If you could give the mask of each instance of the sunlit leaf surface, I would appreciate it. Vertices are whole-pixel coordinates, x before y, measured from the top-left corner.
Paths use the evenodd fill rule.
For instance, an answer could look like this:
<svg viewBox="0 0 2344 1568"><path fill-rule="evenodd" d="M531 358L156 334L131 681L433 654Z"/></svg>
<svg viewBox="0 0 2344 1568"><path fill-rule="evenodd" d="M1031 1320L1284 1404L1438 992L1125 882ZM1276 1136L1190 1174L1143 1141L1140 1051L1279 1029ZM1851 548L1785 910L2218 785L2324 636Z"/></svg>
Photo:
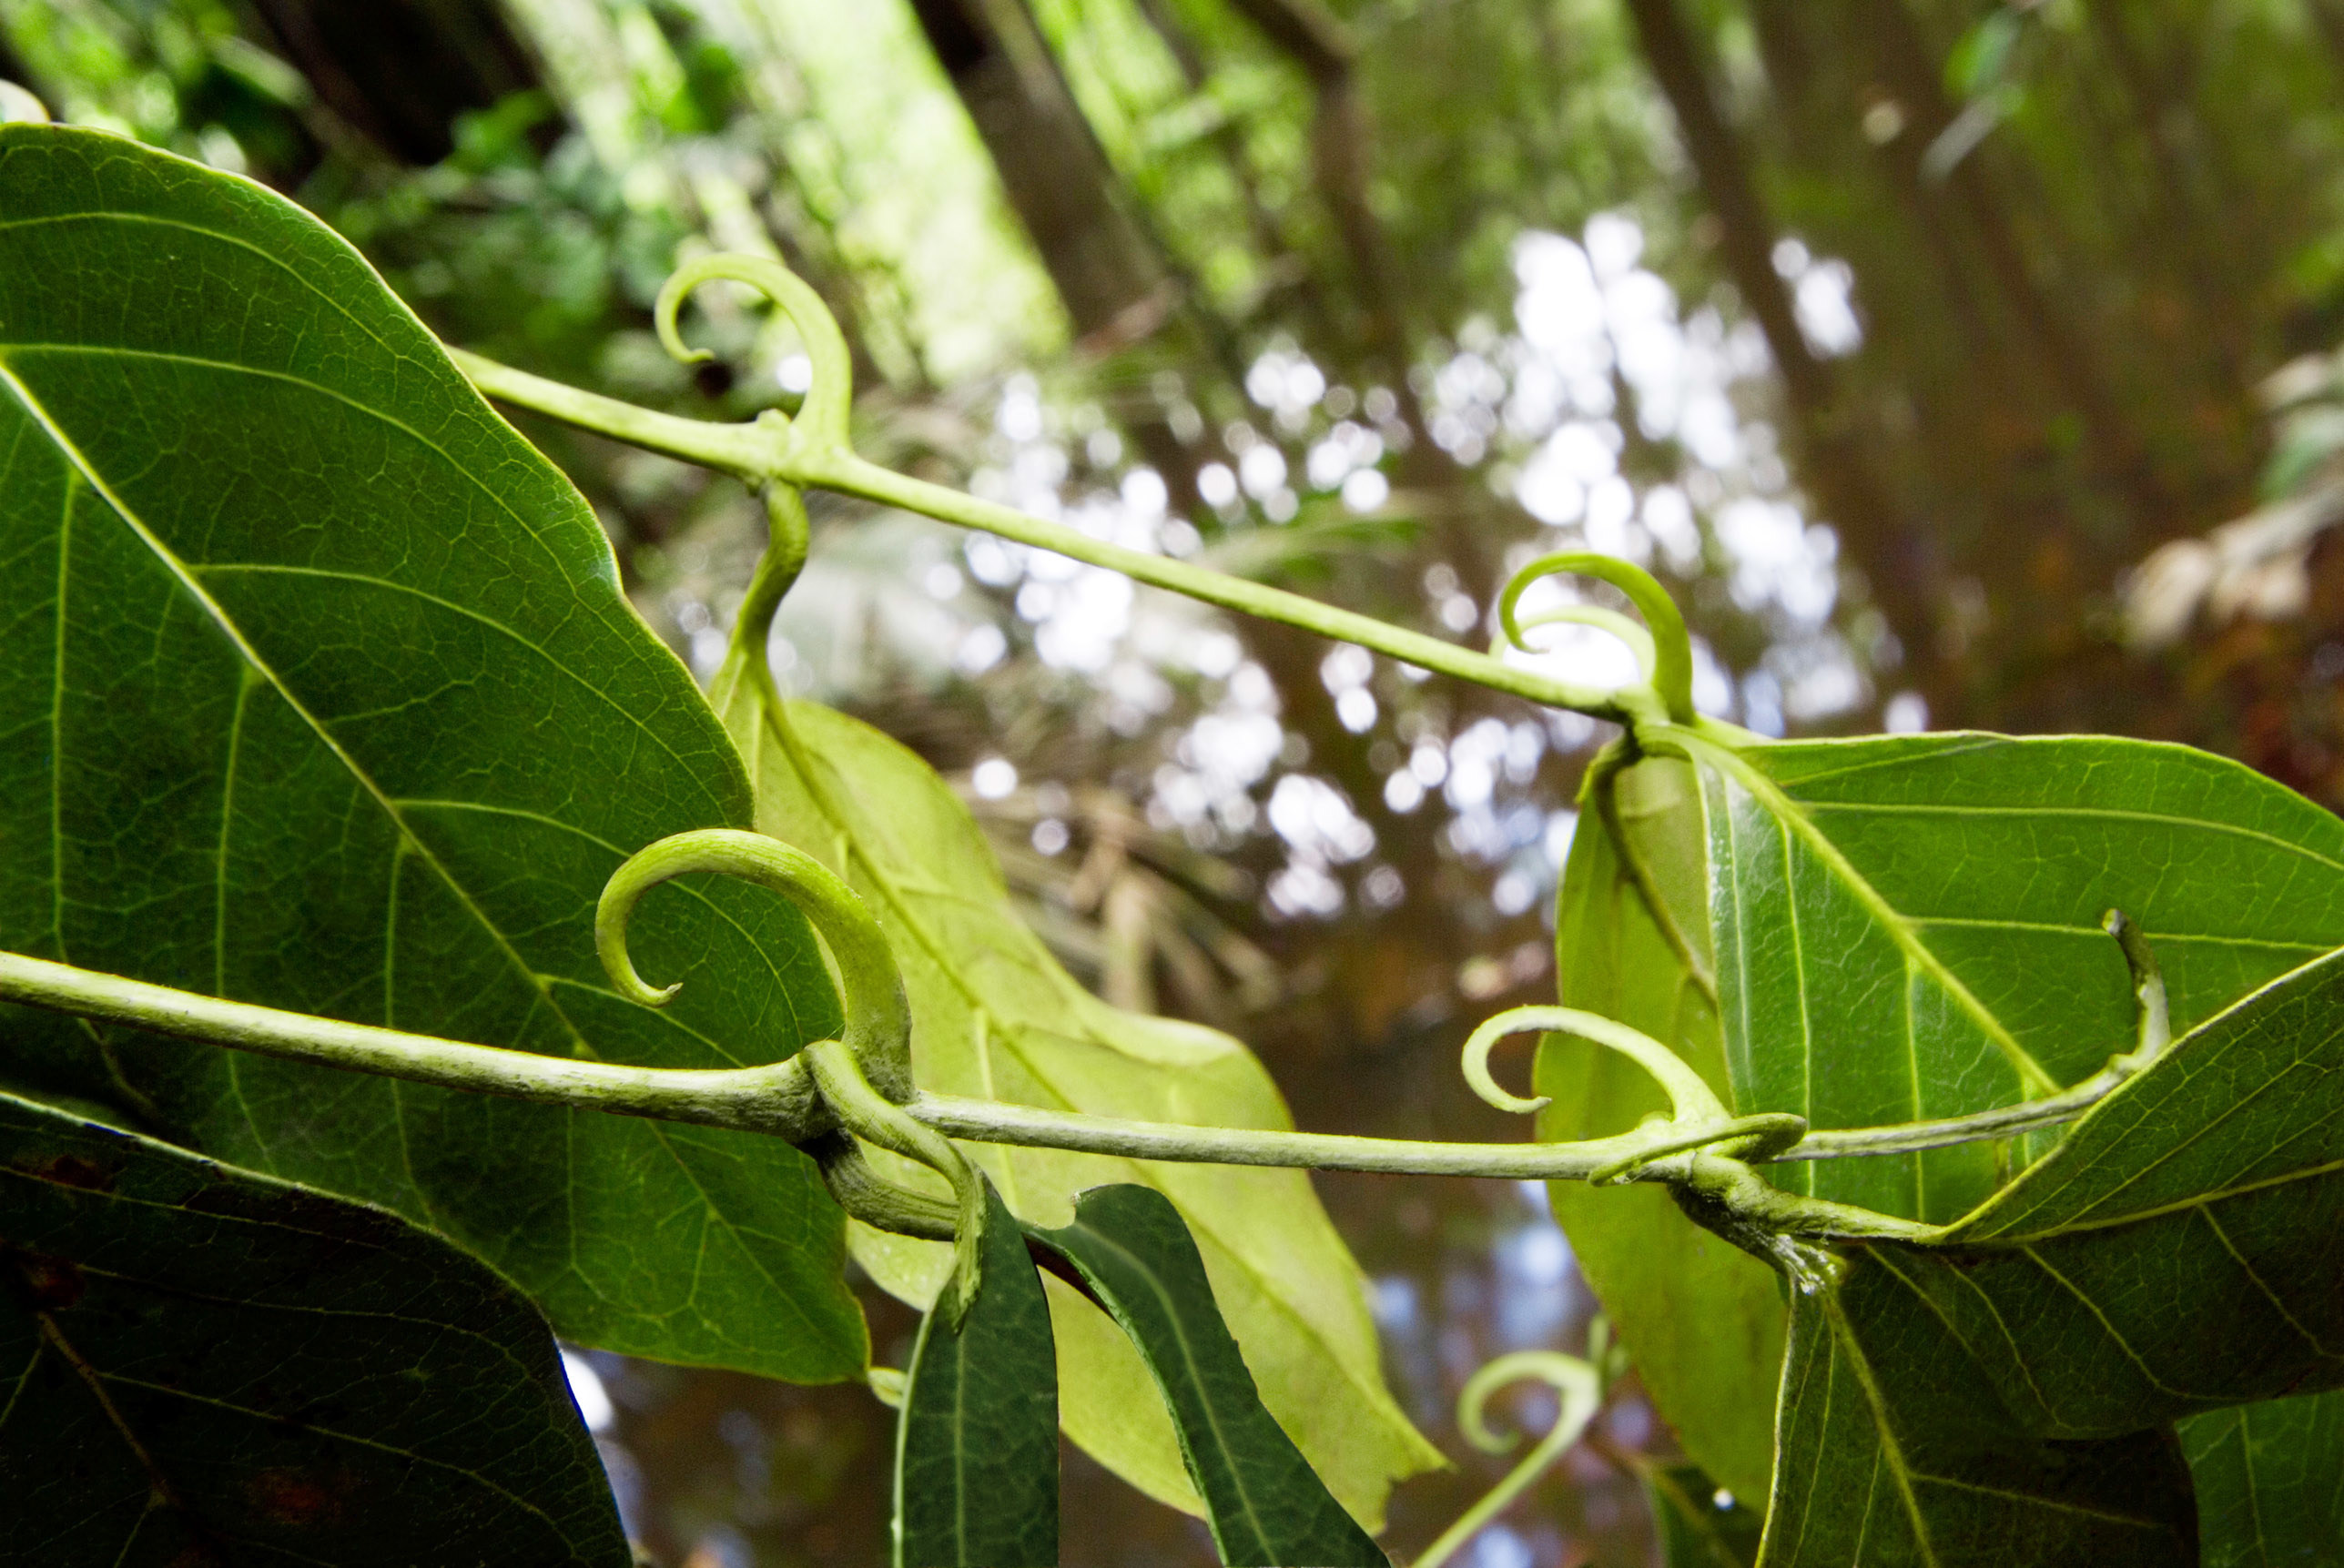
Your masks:
<svg viewBox="0 0 2344 1568"><path fill-rule="evenodd" d="M2201 1022L2258 986L2344 941L2344 822L2283 787L2227 760L2174 746L2103 738L2015 738L1952 733L1750 746L1735 760L1704 751L1720 997L1738 1110L1793 1110L1825 1128L1932 1118L2002 1106L2083 1078L2132 1042L2134 1011L2126 966L2100 919L2120 908L2146 932L2166 977L2176 1030ZM1811 1163L1777 1176L1796 1189L1903 1215L1949 1221L1986 1196L1997 1178L1995 1146L1980 1143L1919 1155Z"/></svg>
<svg viewBox="0 0 2344 1568"><path fill-rule="evenodd" d="M1795 1293L1791 1358L1785 1382L1768 1563L1930 1562L2193 1562L2198 1538L2172 1421L2232 1405L2344 1386L2344 1303L2333 1285L2344 1237L2344 952L2308 964L2201 1026L2089 1114L2056 1150L1933 1243L1848 1246L1815 1270L1823 1282ZM2220 1417L2209 1417L2195 1445L2207 1456L2225 1440ZM2242 1505L2236 1487L2215 1503L2233 1519ZM2033 1556L1995 1558L2019 1540Z"/></svg>
<svg viewBox="0 0 2344 1568"><path fill-rule="evenodd" d="M741 765L685 673L627 609L595 519L564 479L488 410L353 250L298 208L253 185L95 131L0 127L0 563L8 602L0 666L0 946L220 996L498 1046L652 1065L718 1066L775 1058L836 1027L835 1001L801 919L768 895L714 884L668 891L636 921L644 969L686 985L665 1014L634 1007L606 988L590 941L594 897L624 855L672 831L750 823ZM853 1376L866 1359L861 1318L840 1280L842 1222L805 1158L777 1140L485 1099L11 1015L0 1058L17 1082L112 1099L156 1131L243 1165L386 1204L463 1241L533 1294L566 1336L625 1351L815 1380Z"/></svg>
<svg viewBox="0 0 2344 1568"><path fill-rule="evenodd" d="M0 1097L0 1556L59 1568L137 1564L330 1563L353 1568L483 1563L621 1568L632 1562L594 1443L578 1419L547 1324L524 1298L471 1256L391 1215L208 1160L39 1103Z"/></svg>
<svg viewBox="0 0 2344 1568"><path fill-rule="evenodd" d="M905 748L860 723L810 703L769 703L767 684L736 664L719 675L713 697L751 762L761 829L830 864L862 895L887 932L903 972L914 1017L914 1068L923 1089L1111 1116L1233 1127L1288 1128L1287 1110L1260 1062L1229 1037L1194 1025L1119 1012L1082 990L1013 914L994 857L969 814L936 774ZM1030 1223L1064 1223L1078 1191L1111 1182L1140 1182L1170 1195L1191 1227L1229 1321L1262 1383L1262 1397L1349 1509L1375 1524L1392 1481L1440 1462L1385 1391L1359 1273L1301 1172L1141 1162L1050 1150L973 1148L1012 1209ZM1070 1291L1055 1291L1062 1416L1070 1435L1114 1470L1171 1502L1197 1505L1179 1476L1178 1452L1144 1369L1092 1309ZM857 1230L857 1253L886 1287L924 1307L941 1276L942 1248Z"/></svg>
<svg viewBox="0 0 2344 1568"><path fill-rule="evenodd" d="M1580 1181L1549 1183L1549 1199L1584 1271L1631 1354L1644 1386L1689 1452L1739 1495L1763 1497L1771 1468L1772 1410L1782 1355L1781 1288L1767 1267L1687 1219L1658 1184L1595 1190ZM1559 1000L1635 1027L1669 1044L1697 1068L1724 1100L1730 1098L1711 974L1702 824L1692 771L1681 763L1658 758L1624 768L1614 781L1618 836L1598 800L1584 799L1566 871L1558 936ZM1539 1116L1539 1136L1553 1141L1599 1137L1635 1128L1644 1115L1669 1108L1653 1079L1623 1056L1556 1035L1540 1044L1535 1086L1554 1102ZM1679 937L1671 941L1623 854L1622 836Z"/></svg>

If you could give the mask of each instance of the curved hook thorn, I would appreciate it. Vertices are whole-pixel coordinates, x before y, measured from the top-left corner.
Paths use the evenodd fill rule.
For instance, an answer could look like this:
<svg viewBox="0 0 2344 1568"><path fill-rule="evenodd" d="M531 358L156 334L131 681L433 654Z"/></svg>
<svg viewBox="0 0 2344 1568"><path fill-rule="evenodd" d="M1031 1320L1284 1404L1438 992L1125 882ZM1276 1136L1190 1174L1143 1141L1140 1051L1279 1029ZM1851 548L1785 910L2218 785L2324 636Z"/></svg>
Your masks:
<svg viewBox="0 0 2344 1568"><path fill-rule="evenodd" d="M844 993L842 1040L882 1094L900 1104L915 1092L909 1064L910 1015L899 973L879 926L857 895L826 866L792 846L758 834L726 829L687 831L659 841L631 855L608 880L595 912L595 941L605 972L619 993L646 1006L663 1006L675 995L681 982L654 988L637 974L627 946L627 923L639 899L653 887L680 875L704 871L737 877L780 894L806 915L835 959Z"/></svg>
<svg viewBox="0 0 2344 1568"><path fill-rule="evenodd" d="M1504 1090L1489 1075L1487 1059L1490 1047L1506 1035L1535 1030L1568 1033L1631 1057L1659 1083L1671 1102L1671 1119L1699 1128L1730 1122L1729 1113L1700 1075L1667 1046L1621 1023L1569 1007L1537 1005L1513 1008L1486 1020L1467 1040L1464 1053L1464 1074L1480 1098L1501 1109L1524 1113L1542 1108L1547 1100L1525 1100Z"/></svg>
<svg viewBox="0 0 2344 1568"><path fill-rule="evenodd" d="M1512 628L1513 637L1503 632L1492 641L1491 654L1497 657L1507 644L1532 652L1522 635L1543 626L1554 624L1577 624L1588 626L1608 633L1626 645L1637 661L1644 681L1649 683L1653 680L1657 663L1657 648L1651 633L1639 622L1607 607L1587 604L1568 604L1520 619Z"/></svg>
<svg viewBox="0 0 2344 1568"><path fill-rule="evenodd" d="M1535 559L1510 578L1498 600L1499 622L1505 636L1517 647L1524 647L1524 625L1517 614L1519 599L1532 582L1550 574L1566 572L1593 577L1617 587L1629 598L1648 626L1654 649L1651 685L1669 720L1687 724L1693 723L1691 642L1680 612L1669 593L1648 572L1620 558L1586 551L1562 551Z"/></svg>
<svg viewBox="0 0 2344 1568"><path fill-rule="evenodd" d="M654 326L662 345L681 362L696 363L713 357L708 350L689 349L677 330L676 315L684 300L700 286L715 278L736 282L758 290L778 306L801 335L812 367L812 382L792 427L815 446L844 453L849 450L848 419L852 397L852 361L842 332L819 294L780 262L766 257L736 253L718 253L697 258L678 268L664 284L654 304Z"/></svg>
<svg viewBox="0 0 2344 1568"><path fill-rule="evenodd" d="M1554 1424L1519 1464L1444 1533L1416 1560L1415 1568L1438 1568L1509 1505L1577 1442L1600 1409L1604 1394L1602 1375L1591 1363L1559 1352L1527 1351L1499 1357L1476 1371L1459 1394L1457 1423L1469 1441L1486 1452L1503 1453L1520 1440L1495 1432L1486 1421L1489 1397L1505 1385L1527 1379L1541 1380L1556 1391L1560 1402Z"/></svg>

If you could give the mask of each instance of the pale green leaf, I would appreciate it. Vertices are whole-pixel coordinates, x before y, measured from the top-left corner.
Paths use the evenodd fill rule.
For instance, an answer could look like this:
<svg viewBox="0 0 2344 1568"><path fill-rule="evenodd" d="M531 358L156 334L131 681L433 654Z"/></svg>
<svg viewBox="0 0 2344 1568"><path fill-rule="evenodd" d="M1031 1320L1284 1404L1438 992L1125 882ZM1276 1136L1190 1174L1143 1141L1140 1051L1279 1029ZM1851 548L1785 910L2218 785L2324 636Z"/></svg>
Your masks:
<svg viewBox="0 0 2344 1568"><path fill-rule="evenodd" d="M1632 1356L1645 1387L1690 1456L1740 1496L1762 1497L1771 1471L1773 1401L1782 1356L1781 1287L1767 1266L1691 1222L1657 1184L1594 1190L1582 1181L1550 1182L1549 1198L1582 1269ZM1702 819L1691 769L1673 760L1653 758L1613 774L1618 835L1595 791L1604 787L1598 772L1583 801L1560 895L1558 946L1559 1000L1630 1025L1671 1046L1726 1099L1730 1096L1711 979ZM1550 1140L1589 1138L1633 1129L1644 1115L1669 1108L1659 1086L1630 1060L1573 1037L1549 1035L1540 1045L1534 1082L1553 1102L1539 1117L1539 1137ZM1622 836L1678 936L1673 942L1623 855Z"/></svg>
<svg viewBox="0 0 2344 1568"><path fill-rule="evenodd" d="M751 764L761 830L797 845L838 871L873 909L900 963L914 1013L914 1072L922 1089L1111 1116L1228 1127L1288 1128L1290 1116L1263 1067L1234 1039L1195 1025L1121 1013L1082 990L1013 914L994 856L964 806L918 757L866 725L810 703L770 703L770 683L738 656L717 679L713 697ZM1441 1462L1385 1391L1359 1273L1301 1172L1195 1165L1163 1165L1042 1149L974 1150L1020 1218L1046 1226L1068 1221L1077 1192L1113 1182L1141 1182L1168 1194L1190 1225L1230 1324L1260 1382L1263 1399L1352 1513L1375 1525L1393 1482ZM1166 1481L1177 1455L1136 1441L1171 1435L1145 1372L1124 1350L1101 1355L1101 1336L1067 1320L1094 1310L1055 1293L1062 1407L1070 1432L1110 1466L1169 1501L1184 1501ZM918 1246L888 1242L857 1252L884 1286L925 1307L939 1276L908 1265Z"/></svg>

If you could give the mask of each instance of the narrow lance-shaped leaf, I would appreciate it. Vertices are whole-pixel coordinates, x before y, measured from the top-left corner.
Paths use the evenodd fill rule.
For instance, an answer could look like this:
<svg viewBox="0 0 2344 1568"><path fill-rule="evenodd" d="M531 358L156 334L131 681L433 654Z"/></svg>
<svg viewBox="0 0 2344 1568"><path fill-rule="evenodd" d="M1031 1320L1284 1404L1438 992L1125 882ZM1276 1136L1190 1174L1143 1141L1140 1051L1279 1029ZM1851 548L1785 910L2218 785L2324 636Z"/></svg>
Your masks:
<svg viewBox="0 0 2344 1568"><path fill-rule="evenodd" d="M1139 1350L1173 1415L1183 1453L1223 1561L1233 1568L1385 1568L1388 1559L1336 1501L1261 1401L1252 1374L1224 1323L1190 1231L1171 1202L1152 1189L1123 1184L1083 1193L1072 1224L1057 1229L1029 1226L1027 1233L1070 1261Z"/></svg>
<svg viewBox="0 0 2344 1568"><path fill-rule="evenodd" d="M736 884L663 888L635 923L644 970L685 987L665 1012L638 1007L609 990L590 937L596 895L627 853L684 828L752 825L746 774L688 674L628 609L607 542L582 497L483 403L354 250L301 210L252 183L98 132L19 124L0 128L0 946L228 997L502 1047L656 1066L717 1067L776 1058L837 1027L836 1002L803 921L777 899ZM855 1375L867 1357L861 1318L841 1280L843 1223L806 1158L776 1140L420 1088L10 1012L0 1062L17 1083L111 1099L156 1131L240 1164L383 1203L459 1239L533 1293L565 1335L631 1352L816 1381Z"/></svg>
<svg viewBox="0 0 2344 1568"><path fill-rule="evenodd" d="M1781 1289L1767 1266L1688 1219L1658 1184L1593 1190L1584 1182L1550 1182L1549 1199L1584 1272L1631 1353L1644 1386L1690 1455L1741 1497L1763 1497L1772 1466L1772 1411L1782 1351ZM1730 1099L1709 952L1706 853L1696 780L1686 764L1652 758L1612 774L1610 809L1593 792L1606 786L1598 770L1583 802L1561 887L1557 944L1559 1000L1632 1026L1674 1047L1726 1101ZM1573 1037L1549 1035L1538 1047L1535 1087L1552 1102L1538 1117L1541 1138L1579 1140L1633 1129L1646 1114L1669 1108L1658 1085L1630 1060Z"/></svg>
<svg viewBox="0 0 2344 1568"><path fill-rule="evenodd" d="M957 1324L948 1300L930 1310L922 1324L908 1371L898 1427L895 1477L896 1559L898 1568L1050 1568L1058 1562L1059 1462L1056 1367L1048 1304L1020 1227L988 1184L989 1219L979 1290Z"/></svg>
<svg viewBox="0 0 2344 1568"><path fill-rule="evenodd" d="M1200 1026L1120 1012L1082 990L1013 912L994 855L965 806L923 762L871 727L811 703L776 701L760 647L736 652L715 682L712 697L751 764L761 830L796 845L836 869L870 905L901 966L914 1016L914 1072L922 1089L1111 1116L1227 1127L1286 1128L1292 1120L1265 1069L1238 1041ZM1062 1223L1078 1191L1109 1182L1142 1182L1169 1194L1191 1225L1231 1324L1261 1379L1263 1397L1352 1512L1377 1523L1392 1482L1441 1462L1386 1392L1360 1273L1301 1172L1141 1162L1046 1149L974 1148L1012 1210L1030 1222ZM1163 1501L1195 1511L1168 1416L1123 1337L1079 1295L1051 1280L1062 1420L1069 1435L1118 1473ZM853 1227L855 1253L887 1290L925 1307L948 1267L945 1249ZM899 1163L900 1179L919 1182L925 1174Z"/></svg>
<svg viewBox="0 0 2344 1568"><path fill-rule="evenodd" d="M2192 1474L2198 1511L2201 1568L2280 1568L2344 1562L2344 1389L2258 1403L2188 1417L2178 1427Z"/></svg>
<svg viewBox="0 0 2344 1568"><path fill-rule="evenodd" d="M2083 1078L2132 1043L2133 1007L2125 964L2099 925L2109 907L2123 909L2149 936L2166 976L2176 1029L2201 1022L2263 983L2344 941L2344 821L2236 764L2181 747L2095 737L2024 739L1958 733L1722 748L1699 744L1710 828L1720 995L1738 1111L1793 1110L1825 1128L1953 1116L2014 1102ZM1996 1146L1980 1143L1921 1154L1813 1163L1776 1174L1794 1189L1903 1215L1948 1221L1984 1198L1998 1179Z"/></svg>
<svg viewBox="0 0 2344 1568"><path fill-rule="evenodd" d="M0 1093L0 1435L1 1556L60 1568L177 1563L330 1563L350 1568L486 1562L622 1568L631 1561L594 1446L577 1416L548 1327L529 1302L473 1258L390 1214L214 1162L40 1103Z"/></svg>

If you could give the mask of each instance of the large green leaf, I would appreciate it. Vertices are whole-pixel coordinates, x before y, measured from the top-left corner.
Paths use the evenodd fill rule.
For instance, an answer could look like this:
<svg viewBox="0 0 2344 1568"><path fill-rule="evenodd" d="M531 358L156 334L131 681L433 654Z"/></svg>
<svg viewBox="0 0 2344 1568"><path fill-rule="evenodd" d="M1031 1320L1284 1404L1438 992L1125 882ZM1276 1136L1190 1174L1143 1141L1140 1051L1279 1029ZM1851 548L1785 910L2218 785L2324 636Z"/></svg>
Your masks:
<svg viewBox="0 0 2344 1568"><path fill-rule="evenodd" d="M1791 1110L1826 1128L1923 1119L1989 1108L2083 1078L2132 1042L2133 1004L2120 952L2100 929L2104 911L2120 907L2147 934L2165 972L2177 1030L2207 1018L2270 978L2344 941L2344 821L2236 764L2180 747L2105 738L2024 739L1959 733L1749 746L1737 753L1702 744L1726 1049L1739 1111ZM1976 1144L1920 1155L1810 1164L1779 1178L1802 1191L1903 1215L1951 1220L1984 1198L1999 1177L1995 1145Z"/></svg>
<svg viewBox="0 0 2344 1568"><path fill-rule="evenodd" d="M2196 1415L2178 1425L2197 1492L2202 1568L2310 1568L2344 1562L2344 1391L2331 1391Z"/></svg>
<svg viewBox="0 0 2344 1568"><path fill-rule="evenodd" d="M545 1322L523 1297L470 1256L391 1215L215 1162L30 1100L0 1097L0 1557L62 1568L147 1564L330 1563L353 1568L483 1563L623 1568L631 1559L594 1447L580 1421Z"/></svg>
<svg viewBox="0 0 2344 1568"><path fill-rule="evenodd" d="M2211 1408L2344 1384L2344 1293L2334 1285L2344 1248L2344 951L2306 966L2199 1027L2083 1118L2057 1150L1930 1246L1886 1245L1868 1249L1896 1290L1946 1323L1992 1376L2004 1401L2045 1437L2090 1437L2125 1431Z"/></svg>
<svg viewBox="0 0 2344 1568"><path fill-rule="evenodd" d="M778 901L737 885L677 887L636 920L645 970L686 986L664 1013L612 993L594 956L590 919L604 880L631 850L683 828L751 824L746 774L687 673L628 610L595 518L558 472L492 413L353 250L304 213L257 186L99 132L12 125L0 136L0 946L234 998L521 1049L685 1067L769 1060L837 1027L836 1002L803 922ZM630 1352L816 1381L854 1375L867 1353L859 1314L841 1281L842 1221L807 1159L775 1139L502 1102L124 1036L18 1012L6 1016L0 1060L17 1082L113 1098L157 1130L240 1164L383 1203L463 1241L533 1294L565 1335Z"/></svg>
<svg viewBox="0 0 2344 1568"><path fill-rule="evenodd" d="M1846 1245L1819 1258L1794 1303L1791 1358L1785 1382L1767 1563L1898 1561L1896 1541L1933 1542L1939 1561L1989 1561L1996 1539L2039 1542L2034 1560L2048 1564L2193 1560L2197 1524L2127 1479L2146 1474L2186 1502L2189 1491L2165 1459L2172 1421L2227 1406L2344 1386L2344 1295L2334 1288L2344 1218L2344 950L2288 974L2195 1029L2092 1110L2054 1152L1956 1225L1924 1241ZM2161 1538L2187 1524L2187 1553ZM2125 1530L2149 1533L2120 1552Z"/></svg>
<svg viewBox="0 0 2344 1568"><path fill-rule="evenodd" d="M712 694L752 767L760 830L796 845L836 869L865 899L886 931L904 975L914 1020L914 1067L922 1089L1104 1115L1229 1127L1290 1128L1289 1115L1266 1071L1236 1040L1196 1025L1121 1013L1082 990L1014 915L991 850L960 801L918 757L870 727L811 703L776 703L759 649L720 672ZM1263 1398L1349 1510L1376 1524L1392 1482L1441 1462L1385 1391L1359 1273L1301 1172L1150 1163L1051 1150L991 1148L974 1151L1013 1210L1031 1223L1063 1224L1082 1189L1112 1182L1141 1182L1169 1194L1191 1226L1231 1325L1260 1380ZM1111 1328L1073 1291L1053 1289L1062 1420L1070 1435L1116 1472L1169 1502L1198 1506L1181 1477L1172 1431L1144 1369ZM941 1246L892 1239L856 1227L856 1252L885 1288L927 1306L946 1266ZM900 1164L902 1180L926 1179Z"/></svg>
<svg viewBox="0 0 2344 1568"><path fill-rule="evenodd" d="M896 1453L896 1562L898 1568L1050 1568L1059 1557L1059 1457L1056 1371L1048 1305L1020 1229L988 1184L989 1218L980 1288L959 1321L942 1303L924 1320L908 1372Z"/></svg>
<svg viewBox="0 0 2344 1568"><path fill-rule="evenodd" d="M1843 1282L1794 1296L1782 1396L1778 1463L1760 1561L1761 1568L2195 1568L2197 1534L2187 1467L2170 1426L2088 1442L2046 1442L1998 1401L1996 1389L1945 1325L1881 1283L1883 1271L1859 1259Z"/></svg>
<svg viewBox="0 0 2344 1568"><path fill-rule="evenodd" d="M1586 1275L1632 1355L1645 1387L1690 1456L1739 1496L1762 1498L1771 1469L1773 1403L1782 1355L1781 1288L1769 1268L1686 1218L1658 1184L1594 1190L1582 1181L1550 1182L1549 1199ZM1705 853L1700 803L1690 767L1658 758L1592 778L1573 839L1560 896L1557 962L1561 1002L1619 1020L1670 1045L1727 1100L1730 1098L1710 965ZM1553 1102L1539 1115L1538 1136L1548 1140L1591 1138L1633 1129L1646 1114L1669 1109L1659 1086L1629 1059L1574 1037L1549 1035L1539 1045L1535 1087ZM1678 934L1673 942L1647 897L1647 885ZM1646 873L1640 885L1620 842ZM1608 808L1596 791L1611 789Z"/></svg>
<svg viewBox="0 0 2344 1568"><path fill-rule="evenodd" d="M1388 1559L1336 1501L1263 1402L1245 1360L1225 1325L1194 1241L1175 1206L1153 1188L1121 1184L1083 1193L1071 1224L1061 1228L1028 1227L1030 1235L1070 1261L1139 1349L1173 1414L1191 1475L1204 1501L1216 1547L1230 1567L1385 1568Z"/></svg>

